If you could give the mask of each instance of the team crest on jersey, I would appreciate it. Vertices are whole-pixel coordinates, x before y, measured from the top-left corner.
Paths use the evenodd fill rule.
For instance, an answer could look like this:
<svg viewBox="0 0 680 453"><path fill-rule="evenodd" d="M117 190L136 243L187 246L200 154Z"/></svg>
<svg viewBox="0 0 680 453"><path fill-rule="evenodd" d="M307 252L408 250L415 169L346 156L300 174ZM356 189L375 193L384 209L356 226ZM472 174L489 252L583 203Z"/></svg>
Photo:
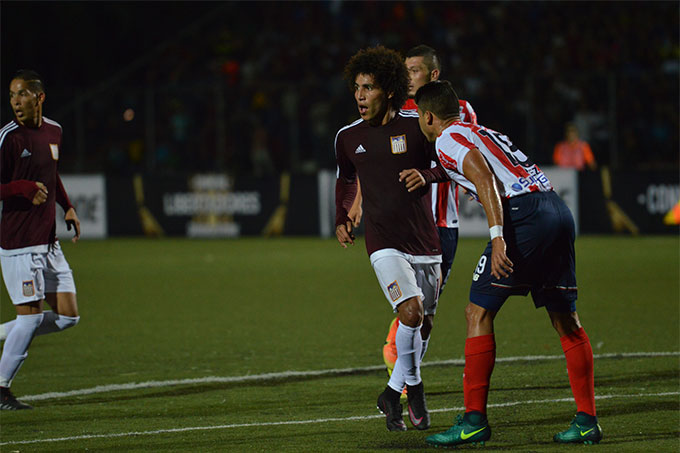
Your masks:
<svg viewBox="0 0 680 453"><path fill-rule="evenodd" d="M58 160L59 158L59 149L58 144L50 144L50 149L54 160Z"/></svg>
<svg viewBox="0 0 680 453"><path fill-rule="evenodd" d="M389 285L388 285L387 289L392 301L395 301L399 299L402 295L401 291L397 282L398 281L394 281L394 282Z"/></svg>
<svg viewBox="0 0 680 453"><path fill-rule="evenodd" d="M22 284L22 292L24 297L31 297L35 295L35 292L33 280L28 280L30 281L23 281Z"/></svg>
<svg viewBox="0 0 680 453"><path fill-rule="evenodd" d="M390 136L391 145L391 149L393 154L401 154L407 152L406 135L401 135L397 136Z"/></svg>

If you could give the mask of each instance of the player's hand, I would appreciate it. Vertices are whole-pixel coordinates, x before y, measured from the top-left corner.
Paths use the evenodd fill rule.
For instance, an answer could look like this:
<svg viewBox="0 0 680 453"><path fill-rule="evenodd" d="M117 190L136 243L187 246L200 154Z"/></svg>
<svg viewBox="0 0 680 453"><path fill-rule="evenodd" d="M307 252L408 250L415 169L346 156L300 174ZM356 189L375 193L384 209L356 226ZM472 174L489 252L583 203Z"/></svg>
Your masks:
<svg viewBox="0 0 680 453"><path fill-rule="evenodd" d="M351 221L354 228L359 227L362 217L362 207L361 203L355 200L354 204L353 204L348 213L348 217Z"/></svg>
<svg viewBox="0 0 680 453"><path fill-rule="evenodd" d="M506 244L503 237L497 237L492 240L491 267L491 274L498 279L508 277L513 271L513 264L506 254Z"/></svg>
<svg viewBox="0 0 680 453"><path fill-rule="evenodd" d="M336 236L339 242L343 248L347 248L347 244L355 245L354 244L355 237L352 233L352 223L353 222L349 221L344 224L338 225L336 228Z"/></svg>
<svg viewBox="0 0 680 453"><path fill-rule="evenodd" d="M48 191L45 185L38 181L34 181L38 189L34 196L33 195L32 204L37 206L47 201Z"/></svg>
<svg viewBox="0 0 680 453"><path fill-rule="evenodd" d="M408 192L411 192L426 185L426 181L420 172L416 169L407 169L399 172L399 181L405 183Z"/></svg>
<svg viewBox="0 0 680 453"><path fill-rule="evenodd" d="M75 243L79 240L80 234L80 222L74 208L70 208L65 214L64 219L66 223L68 231L70 231L72 227L74 230L74 237L72 238L72 242Z"/></svg>

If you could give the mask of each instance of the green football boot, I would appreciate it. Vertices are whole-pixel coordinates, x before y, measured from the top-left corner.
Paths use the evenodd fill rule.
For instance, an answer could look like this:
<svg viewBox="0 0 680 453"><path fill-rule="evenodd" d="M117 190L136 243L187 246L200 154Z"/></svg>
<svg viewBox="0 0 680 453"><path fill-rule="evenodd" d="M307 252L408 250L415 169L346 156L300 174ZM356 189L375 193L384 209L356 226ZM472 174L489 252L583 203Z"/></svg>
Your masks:
<svg viewBox="0 0 680 453"><path fill-rule="evenodd" d="M603 432L595 417L582 412L578 412L567 430L554 435L554 441L558 443L571 443L596 444L600 442L603 437Z"/></svg>
<svg viewBox="0 0 680 453"><path fill-rule="evenodd" d="M479 422L475 424L466 421L464 415L458 415L455 423L451 428L444 432L426 437L426 442L431 445L438 447L454 447L458 445L469 444L477 444L484 445L486 441L490 439L491 435L491 429L486 418L483 414L474 414L471 418L478 418Z"/></svg>

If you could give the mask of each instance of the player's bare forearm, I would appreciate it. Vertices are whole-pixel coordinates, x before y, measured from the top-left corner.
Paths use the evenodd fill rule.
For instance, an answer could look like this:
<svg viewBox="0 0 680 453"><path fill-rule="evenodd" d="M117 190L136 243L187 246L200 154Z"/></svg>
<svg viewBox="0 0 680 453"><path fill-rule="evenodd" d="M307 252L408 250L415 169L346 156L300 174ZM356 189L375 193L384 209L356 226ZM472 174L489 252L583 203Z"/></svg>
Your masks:
<svg viewBox="0 0 680 453"><path fill-rule="evenodd" d="M497 226L502 228L504 224L503 219L503 208L495 177L481 153L477 149L473 149L466 156L463 162L463 173L466 178L475 185L479 199L485 211L489 227ZM502 235L492 238L491 273L498 279L509 276L513 269L513 264L506 254L506 244Z"/></svg>
<svg viewBox="0 0 680 453"><path fill-rule="evenodd" d="M496 225L503 226L503 209L500 195L496 182L496 178L479 150L473 148L465 157L463 164L463 174L468 180L474 184L479 200L485 211L487 218L489 227Z"/></svg>

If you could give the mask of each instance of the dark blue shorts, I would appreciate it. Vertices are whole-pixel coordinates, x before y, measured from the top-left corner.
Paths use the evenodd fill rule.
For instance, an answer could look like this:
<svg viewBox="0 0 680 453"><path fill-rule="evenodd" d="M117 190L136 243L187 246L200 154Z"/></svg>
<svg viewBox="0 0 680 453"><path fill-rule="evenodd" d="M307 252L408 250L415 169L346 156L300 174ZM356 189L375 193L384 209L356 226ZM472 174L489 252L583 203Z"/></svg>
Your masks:
<svg viewBox="0 0 680 453"><path fill-rule="evenodd" d="M454 260L457 248L459 233L458 228L437 227L441 243L442 257L441 269L442 277L442 281L439 294L441 294L450 274L451 267Z"/></svg>
<svg viewBox="0 0 680 453"><path fill-rule="evenodd" d="M507 278L496 279L491 273L491 243L489 242L475 270L470 291L470 301L491 311L498 311L510 295L527 295L530 291L536 308L543 306L549 311L562 312L574 312L577 295L574 242L575 238L575 228L572 214L562 199L554 192L537 192L513 198L504 201L504 236L507 246L507 255L513 263L514 272Z"/></svg>

